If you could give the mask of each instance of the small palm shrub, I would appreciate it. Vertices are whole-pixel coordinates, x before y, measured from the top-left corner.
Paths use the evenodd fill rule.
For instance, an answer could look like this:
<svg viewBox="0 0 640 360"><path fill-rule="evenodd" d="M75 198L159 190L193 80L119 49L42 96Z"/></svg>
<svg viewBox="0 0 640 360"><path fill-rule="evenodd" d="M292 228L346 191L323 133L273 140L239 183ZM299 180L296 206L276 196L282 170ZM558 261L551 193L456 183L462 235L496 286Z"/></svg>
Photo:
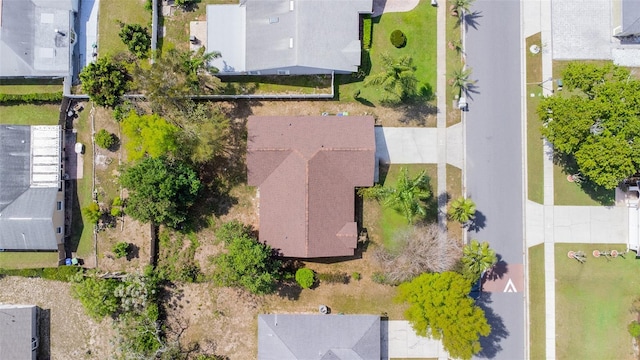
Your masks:
<svg viewBox="0 0 640 360"><path fill-rule="evenodd" d="M407 40L405 35L402 31L398 30L394 30L391 34L390 40L392 44L393 45L397 48L401 48L405 46Z"/></svg>

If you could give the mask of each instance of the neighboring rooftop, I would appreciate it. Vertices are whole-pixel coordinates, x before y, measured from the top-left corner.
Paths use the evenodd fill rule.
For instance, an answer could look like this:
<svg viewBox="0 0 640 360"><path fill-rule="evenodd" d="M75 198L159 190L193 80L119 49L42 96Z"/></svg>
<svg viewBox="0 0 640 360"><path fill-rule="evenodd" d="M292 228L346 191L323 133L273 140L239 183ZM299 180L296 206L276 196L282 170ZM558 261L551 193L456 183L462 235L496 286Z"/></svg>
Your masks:
<svg viewBox="0 0 640 360"><path fill-rule="evenodd" d="M207 5L207 12L207 51L219 51L223 56L213 61L212 65L218 68L222 74L251 72L290 68L291 72L308 73L355 72L360 64L359 15L372 12L372 0L273 0L269 1L248 0L232 5Z"/></svg>
<svg viewBox="0 0 640 360"><path fill-rule="evenodd" d="M260 217L259 238L280 252L283 256L306 258L343 256L352 256L357 245L358 227L355 218L355 187L372 186L375 168L374 118L365 116L258 117L253 116L248 119L248 139L247 164L249 185L259 186Z"/></svg>
<svg viewBox="0 0 640 360"><path fill-rule="evenodd" d="M258 316L258 360L291 360L296 359L315 360L368 360L381 358L381 340L380 317L372 315L331 315L271 314Z"/></svg>
<svg viewBox="0 0 640 360"><path fill-rule="evenodd" d="M0 78L21 78L28 77L57 78L71 75L71 57L74 39L76 35L73 31L74 16L72 11L77 10L77 0L0 0L0 53L2 57L0 61Z"/></svg>
<svg viewBox="0 0 640 360"><path fill-rule="evenodd" d="M61 183L60 165L61 161L61 130L59 126L28 126L0 125L0 249L11 250L58 250L59 236L54 221L54 213Z"/></svg>
<svg viewBox="0 0 640 360"><path fill-rule="evenodd" d="M0 304L0 359L23 360L32 359L36 360L36 350L38 345L37 312L36 306L32 305L8 305Z"/></svg>

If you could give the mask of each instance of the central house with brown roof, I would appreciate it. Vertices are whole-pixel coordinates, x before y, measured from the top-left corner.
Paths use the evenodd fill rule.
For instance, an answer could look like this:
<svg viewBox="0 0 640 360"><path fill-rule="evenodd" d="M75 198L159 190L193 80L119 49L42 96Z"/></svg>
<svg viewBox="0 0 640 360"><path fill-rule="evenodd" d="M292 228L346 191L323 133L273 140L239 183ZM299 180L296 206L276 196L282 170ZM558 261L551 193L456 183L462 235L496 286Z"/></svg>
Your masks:
<svg viewBox="0 0 640 360"><path fill-rule="evenodd" d="M355 218L355 188L372 186L374 181L375 153L374 118L365 116L323 116L281 117L251 116L248 121L248 148L247 152L248 184L259 187L259 214L260 218L259 239L280 252L282 256L305 258L352 256L357 245L358 227Z"/></svg>

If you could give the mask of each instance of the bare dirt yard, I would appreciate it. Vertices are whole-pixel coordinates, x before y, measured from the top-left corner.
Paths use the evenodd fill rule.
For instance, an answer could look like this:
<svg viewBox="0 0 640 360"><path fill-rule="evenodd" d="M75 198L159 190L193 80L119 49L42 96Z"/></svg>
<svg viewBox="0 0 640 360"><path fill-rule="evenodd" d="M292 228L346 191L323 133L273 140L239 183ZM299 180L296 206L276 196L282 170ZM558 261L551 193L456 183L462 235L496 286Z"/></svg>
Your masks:
<svg viewBox="0 0 640 360"><path fill-rule="evenodd" d="M69 283L36 278L6 277L0 279L0 303L13 304L34 304L40 307L40 335L39 358L46 359L108 359L114 351L113 345L109 341L115 337L110 318L98 323L85 314L81 303L71 296Z"/></svg>

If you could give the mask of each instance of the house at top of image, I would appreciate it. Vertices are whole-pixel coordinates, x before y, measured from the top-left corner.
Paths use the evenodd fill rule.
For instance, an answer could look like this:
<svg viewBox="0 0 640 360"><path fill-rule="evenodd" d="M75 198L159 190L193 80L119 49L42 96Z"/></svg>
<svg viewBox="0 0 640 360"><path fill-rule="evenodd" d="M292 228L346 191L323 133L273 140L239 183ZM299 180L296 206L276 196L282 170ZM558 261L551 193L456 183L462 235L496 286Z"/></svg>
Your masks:
<svg viewBox="0 0 640 360"><path fill-rule="evenodd" d="M64 248L65 223L64 198L64 184L61 167L62 155L62 132L60 126L32 126L0 125L0 251L57 251Z"/></svg>
<svg viewBox="0 0 640 360"><path fill-rule="evenodd" d="M306 359L333 360L381 359L381 324L379 316L369 315L321 315L299 314L270 314L258 316L258 360L283 360Z"/></svg>
<svg viewBox="0 0 640 360"><path fill-rule="evenodd" d="M308 116L304 117L251 116L248 120L247 168L249 185L257 186L259 191L259 240L266 243L286 257L306 258L339 257L353 256L358 242L358 225L356 221L355 188L373 186L375 167L375 151L374 118L367 116Z"/></svg>
<svg viewBox="0 0 640 360"><path fill-rule="evenodd" d="M372 13L373 0L245 0L237 4L207 5L207 43L206 48L208 52L216 51L221 53L221 57L212 61L211 65L219 69L219 75L294 75L344 73L356 72L361 61L360 15Z"/></svg>
<svg viewBox="0 0 640 360"><path fill-rule="evenodd" d="M72 74L72 55L76 37L74 30L75 14L78 10L79 0L0 0L0 79L13 79L36 78L48 79L61 78Z"/></svg>
<svg viewBox="0 0 640 360"><path fill-rule="evenodd" d="M37 315L38 309L35 305L16 305L0 304L0 359L23 360L35 360L37 357L37 351L39 343Z"/></svg>

